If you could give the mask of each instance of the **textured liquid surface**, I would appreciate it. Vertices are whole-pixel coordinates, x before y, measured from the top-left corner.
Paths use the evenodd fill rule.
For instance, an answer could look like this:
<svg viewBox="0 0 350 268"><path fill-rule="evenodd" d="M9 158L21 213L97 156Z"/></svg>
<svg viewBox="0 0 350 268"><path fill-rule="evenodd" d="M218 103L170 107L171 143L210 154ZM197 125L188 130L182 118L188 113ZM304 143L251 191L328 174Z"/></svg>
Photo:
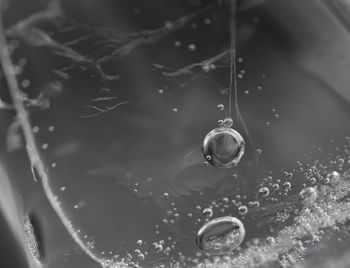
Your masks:
<svg viewBox="0 0 350 268"><path fill-rule="evenodd" d="M49 7L41 1L11 1L4 10L4 19L11 54L20 88L25 93L21 97L28 110L32 133L49 176L54 198L70 221L70 226L88 249L100 259L109 261L109 268L124 263L131 267L200 267L204 263L209 267L277 267L284 266L321 267L345 267L349 260L348 220L349 216L349 150L350 116L349 95L345 89L349 83L350 42L339 17L342 13L333 12L337 6L313 1L301 4L290 0L240 1L238 13L238 95L242 116L249 131L249 136L241 122L234 121L232 128L238 131L245 140L245 154L237 166L225 170L208 164L201 150L203 138L227 116L229 57L228 10L224 3L209 1L103 1L52 1ZM15 237L24 231L17 224L29 226L24 215L34 215L38 222L29 229L27 240L16 239L36 257L40 248L42 267L98 267L74 242L49 204L38 175L31 167L24 150L22 135L12 109L0 109L1 157L15 190L12 198L17 204L11 208ZM198 232L206 223L221 217L236 217L245 227L244 241L234 243L219 254L201 250L194 241ZM211 157L221 162L230 161L238 156L239 143L229 135L219 134L209 148ZM0 96L4 103L12 104L9 94L1 89ZM45 9L47 17L30 25ZM6 87L3 75L0 82ZM236 237L240 241L242 232Z"/></svg>

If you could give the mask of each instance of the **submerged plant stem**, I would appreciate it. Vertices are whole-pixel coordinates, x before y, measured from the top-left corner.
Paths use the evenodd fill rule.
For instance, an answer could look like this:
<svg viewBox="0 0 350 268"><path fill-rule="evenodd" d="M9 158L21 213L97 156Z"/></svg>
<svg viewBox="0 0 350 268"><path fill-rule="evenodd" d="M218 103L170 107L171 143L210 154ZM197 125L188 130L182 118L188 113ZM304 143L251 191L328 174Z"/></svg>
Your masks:
<svg viewBox="0 0 350 268"><path fill-rule="evenodd" d="M45 193L48 199L50 204L73 239L90 258L102 265L104 264L106 260L99 257L88 248L75 231L69 219L61 208L57 198L51 188L49 182L49 177L42 160L32 132L32 127L29 120L29 114L20 97L21 93L15 73L13 65L8 48L3 25L2 16L0 12L0 57L2 69L5 77L10 95L12 99L14 108L23 132L26 145L26 151L32 168L36 173L41 181Z"/></svg>

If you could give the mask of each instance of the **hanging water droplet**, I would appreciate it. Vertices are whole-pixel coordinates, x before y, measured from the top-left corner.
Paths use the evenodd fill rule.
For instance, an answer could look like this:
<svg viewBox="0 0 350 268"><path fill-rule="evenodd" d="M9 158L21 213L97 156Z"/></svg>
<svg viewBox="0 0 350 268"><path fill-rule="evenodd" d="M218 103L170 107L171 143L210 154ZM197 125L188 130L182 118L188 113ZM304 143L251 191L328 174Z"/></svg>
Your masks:
<svg viewBox="0 0 350 268"><path fill-rule="evenodd" d="M233 250L239 246L243 242L245 235L245 229L243 224L238 218L228 216L224 217L217 218L205 224L198 232L196 238L196 243L199 248L206 251L207 253L216 255L225 253Z"/></svg>
<svg viewBox="0 0 350 268"><path fill-rule="evenodd" d="M240 161L244 154L244 149L245 143L243 138L238 132L231 128L223 127L219 127L209 132L203 141L202 150L205 157L209 156L212 158L209 160L207 159L208 162L217 167L222 168L230 168L237 165Z"/></svg>

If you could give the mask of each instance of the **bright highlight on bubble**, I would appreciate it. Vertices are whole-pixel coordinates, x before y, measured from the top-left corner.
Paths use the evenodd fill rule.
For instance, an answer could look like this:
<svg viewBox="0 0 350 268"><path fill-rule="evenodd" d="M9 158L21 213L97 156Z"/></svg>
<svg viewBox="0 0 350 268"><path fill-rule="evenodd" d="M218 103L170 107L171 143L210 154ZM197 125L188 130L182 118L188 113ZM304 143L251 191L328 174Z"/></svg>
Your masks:
<svg viewBox="0 0 350 268"><path fill-rule="evenodd" d="M236 166L240 161L244 154L245 148L245 142L243 138L240 133L230 127L229 125L224 124L221 127L214 129L207 134L203 141L202 148L203 154L207 161L216 167L221 168L230 168Z"/></svg>
<svg viewBox="0 0 350 268"><path fill-rule="evenodd" d="M217 255L224 254L237 248L243 242L245 235L245 228L242 222L238 219L234 217L227 216L225 217L220 217L206 223L198 232L196 238L196 243L198 247L208 253L213 255Z"/></svg>

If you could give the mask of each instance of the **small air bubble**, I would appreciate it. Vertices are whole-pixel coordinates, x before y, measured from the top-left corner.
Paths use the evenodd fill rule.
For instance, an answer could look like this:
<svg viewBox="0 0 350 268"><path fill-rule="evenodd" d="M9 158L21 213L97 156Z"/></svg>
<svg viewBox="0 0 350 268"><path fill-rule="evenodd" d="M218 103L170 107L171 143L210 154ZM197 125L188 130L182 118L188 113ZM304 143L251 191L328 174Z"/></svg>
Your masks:
<svg viewBox="0 0 350 268"><path fill-rule="evenodd" d="M247 206L243 205L241 205L238 209L239 214L242 215L246 215L248 211L248 210Z"/></svg>
<svg viewBox="0 0 350 268"><path fill-rule="evenodd" d="M42 144L41 148L44 150L48 149L48 145L49 147L48 143L43 143L45 144Z"/></svg>
<svg viewBox="0 0 350 268"><path fill-rule="evenodd" d="M40 129L38 126L34 126L33 129L33 133L37 133L41 130Z"/></svg>
<svg viewBox="0 0 350 268"><path fill-rule="evenodd" d="M222 104L220 104L216 107L221 111L225 110L224 109L224 105Z"/></svg>
<svg viewBox="0 0 350 268"><path fill-rule="evenodd" d="M177 47L181 46L181 41L178 41L178 40L174 42L174 45Z"/></svg>
<svg viewBox="0 0 350 268"><path fill-rule="evenodd" d="M29 87L31 83L30 80L26 79L24 79L21 83L21 87L24 88L28 88Z"/></svg>
<svg viewBox="0 0 350 268"><path fill-rule="evenodd" d="M190 44L189 43L188 48L190 51L195 51L196 49L196 45L194 44Z"/></svg>
<svg viewBox="0 0 350 268"><path fill-rule="evenodd" d="M259 195L263 197L267 197L268 196L270 192L268 187L263 187L259 189Z"/></svg>
<svg viewBox="0 0 350 268"><path fill-rule="evenodd" d="M80 209L85 206L85 202L81 201L79 202L75 205L74 204L74 209L78 209L76 210Z"/></svg>
<svg viewBox="0 0 350 268"><path fill-rule="evenodd" d="M210 25L211 23L211 19L209 18L205 18L203 21L204 24L206 25Z"/></svg>

